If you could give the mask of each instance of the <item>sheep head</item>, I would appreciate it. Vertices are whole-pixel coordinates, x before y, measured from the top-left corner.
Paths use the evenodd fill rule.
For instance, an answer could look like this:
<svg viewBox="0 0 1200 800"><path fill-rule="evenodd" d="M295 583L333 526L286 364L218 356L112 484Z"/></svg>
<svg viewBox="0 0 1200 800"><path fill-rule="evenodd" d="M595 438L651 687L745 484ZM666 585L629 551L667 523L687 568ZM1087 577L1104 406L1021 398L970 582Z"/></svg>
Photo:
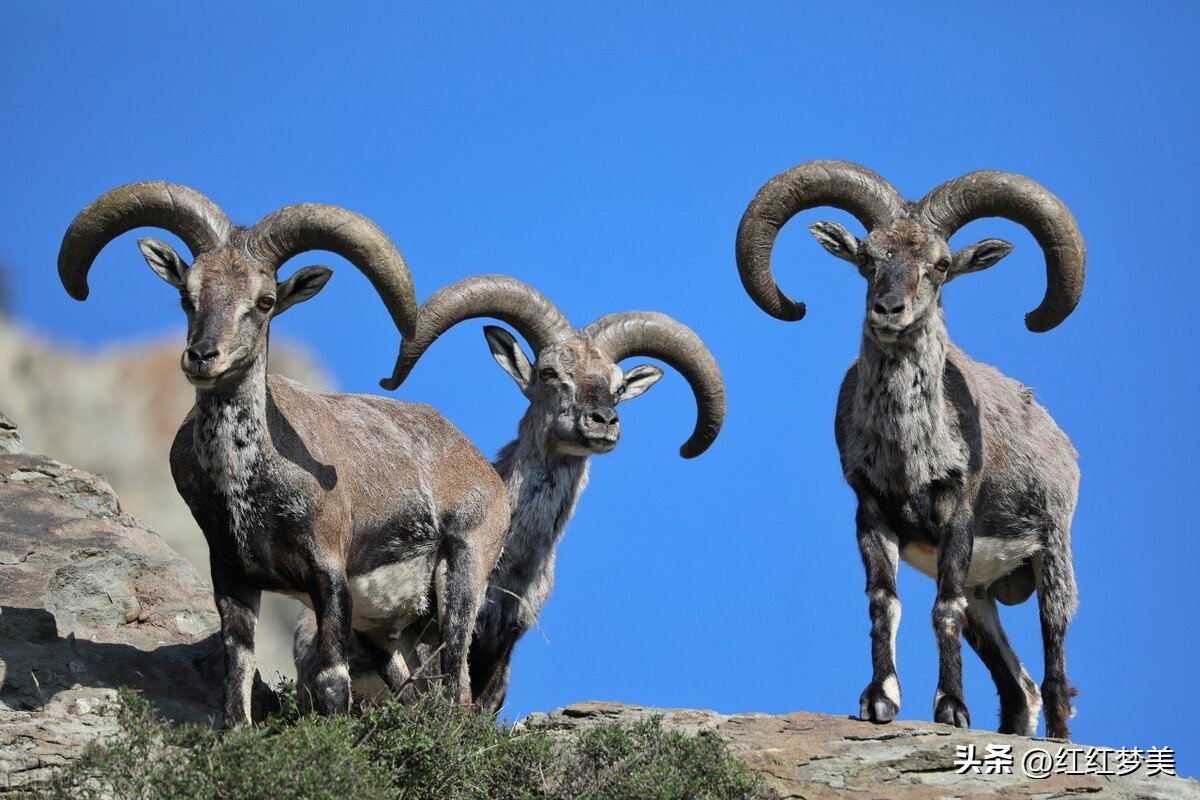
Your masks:
<svg viewBox="0 0 1200 800"><path fill-rule="evenodd" d="M610 452L619 441L620 427L616 404L641 394L662 377L662 369L648 365L640 365L624 371L604 352L587 339L574 337L546 346L537 355L532 364L512 334L498 326L485 326L485 335L494 358L513 379L530 402L531 414L543 448L565 455L584 456Z"/></svg>
<svg viewBox="0 0 1200 800"><path fill-rule="evenodd" d="M276 274L285 261L303 252L320 249L340 254L368 276L402 333L414 333L417 307L411 279L401 256L384 233L365 217L340 208L317 204L298 204L276 211L249 228L235 227L217 206L193 189L164 182L142 182L110 190L80 212L67 230L59 255L59 275L70 296L82 301L88 296L87 274L97 254L111 239L137 227L155 226L180 236L196 260L190 265L166 243L153 239L139 239L139 246L152 270L179 291L188 322L188 338L180 363L187 378L200 389L238 380L266 347L269 321L286 309L317 294L333 273L326 267L305 267L279 283Z"/></svg>
<svg viewBox="0 0 1200 800"><path fill-rule="evenodd" d="M1025 317L1029 330L1042 333L1060 324L1078 304L1084 280L1086 255L1082 237L1072 214L1061 201L1039 184L1023 176L993 171L973 172L940 185L916 203L908 203L880 176L858 165L837 161L809 161L778 175L760 189L742 218L737 237L737 262L745 289L764 311L783 320L798 320L804 316L804 304L792 301L776 285L770 269L770 254L778 231L793 215L810 208L829 205L852 213L869 231L861 241L833 222L811 224L810 231L829 252L856 265L868 281L867 328L881 340L894 340L936 305L942 285L957 276L991 267L1011 251L1011 244L991 238L951 253L947 239L974 219L996 216L1016 222L1031 231L1046 255L1047 288L1042 303Z"/></svg>
<svg viewBox="0 0 1200 800"><path fill-rule="evenodd" d="M637 355L658 358L680 371L691 385L698 404L698 419L692 435L679 451L684 458L696 457L710 446L724 421L724 388L716 362L693 331L668 316L651 312L624 312L605 316L576 331L553 304L526 284L504 275L486 275L467 278L436 292L421 306L416 335L404 341L393 376L380 382L387 389L396 389L433 341L452 326L469 318L491 317L511 325L527 340L535 357L529 359L509 332L491 325L484 329L492 354L528 398L547 445L560 453L579 455L608 452L616 446L620 433L616 404L642 394L662 376L661 369L646 364L622 371L618 362Z"/></svg>
<svg viewBox="0 0 1200 800"><path fill-rule="evenodd" d="M931 310L938 307L942 285L960 274L982 270L996 263L1012 250L1012 245L998 239L988 239L952 253L944 239L929 234L926 229L910 219L900 218L885 226L875 228L861 241L837 223L821 222L810 225L809 230L828 252L857 266L868 285L865 316L867 333L883 344L895 342L924 320Z"/></svg>

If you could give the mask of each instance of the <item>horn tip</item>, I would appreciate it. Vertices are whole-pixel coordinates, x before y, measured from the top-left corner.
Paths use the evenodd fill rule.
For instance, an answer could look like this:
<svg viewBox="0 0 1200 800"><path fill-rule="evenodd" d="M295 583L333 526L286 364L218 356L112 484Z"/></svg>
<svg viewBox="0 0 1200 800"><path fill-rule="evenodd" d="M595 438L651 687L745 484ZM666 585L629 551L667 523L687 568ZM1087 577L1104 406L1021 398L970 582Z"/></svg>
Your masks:
<svg viewBox="0 0 1200 800"><path fill-rule="evenodd" d="M708 444L690 440L679 448L679 455L685 459L691 459L697 457L707 450Z"/></svg>
<svg viewBox="0 0 1200 800"><path fill-rule="evenodd" d="M379 385L385 390L390 391L394 391L405 381L413 365L404 363L403 351L398 357L391 376L383 378L379 381Z"/></svg>
<svg viewBox="0 0 1200 800"><path fill-rule="evenodd" d="M72 299L79 301L83 301L87 299L90 293L90 290L86 280L76 280L64 275L60 272L60 278L65 290Z"/></svg>
<svg viewBox="0 0 1200 800"><path fill-rule="evenodd" d="M790 322L794 322L802 320L806 314L806 304L803 302L795 302L785 297L781 297L779 306L771 315L783 321Z"/></svg>
<svg viewBox="0 0 1200 800"><path fill-rule="evenodd" d="M802 320L806 314L806 303L793 301L780 291L775 303L760 302L757 298L752 298L761 309L769 315L782 321L793 322Z"/></svg>
<svg viewBox="0 0 1200 800"><path fill-rule="evenodd" d="M1025 324L1028 330L1035 333L1044 333L1056 327L1062 320L1051 317L1040 312L1040 310L1036 310L1026 314L1025 319Z"/></svg>

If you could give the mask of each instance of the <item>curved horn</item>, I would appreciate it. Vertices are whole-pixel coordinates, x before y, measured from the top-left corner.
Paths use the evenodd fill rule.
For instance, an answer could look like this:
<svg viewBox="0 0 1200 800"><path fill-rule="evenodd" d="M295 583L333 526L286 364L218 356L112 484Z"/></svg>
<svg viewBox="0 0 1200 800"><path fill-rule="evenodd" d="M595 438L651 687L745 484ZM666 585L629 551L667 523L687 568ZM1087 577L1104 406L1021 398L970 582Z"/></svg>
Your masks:
<svg viewBox="0 0 1200 800"><path fill-rule="evenodd" d="M722 378L716 361L700 339L691 329L668 316L654 312L619 312L602 317L580 332L616 362L632 356L646 356L662 360L680 372L691 385L698 407L697 423L691 436L679 450L683 458L692 458L704 452L716 438L722 425L725 411L725 396Z"/></svg>
<svg viewBox="0 0 1200 800"><path fill-rule="evenodd" d="M802 319L806 310L804 304L795 302L779 289L772 275L770 263L772 249L778 232L787 221L803 210L821 206L831 206L851 213L868 231L903 212L906 204L892 185L875 173L856 164L834 160L822 160L802 163L772 178L755 195L741 219L736 239L736 258L743 286L757 305L769 314L781 320L794 321Z"/></svg>
<svg viewBox="0 0 1200 800"><path fill-rule="evenodd" d="M340 255L366 275L382 299L402 337L412 336L416 330L417 304L410 273L400 253L385 233L373 222L360 214L334 206L312 203L302 203L285 207L262 218L249 231L247 244L250 254L275 271L291 257L312 250L324 250Z"/></svg>
<svg viewBox="0 0 1200 800"><path fill-rule="evenodd" d="M219 247L227 241L234 227L222 210L200 193L181 185L160 181L146 181L122 186L106 192L79 212L66 231L59 251L58 264L60 279L70 296L77 300L85 300L89 293L87 275L97 255L112 239L135 228L149 226L164 229L182 239L194 257Z"/></svg>
<svg viewBox="0 0 1200 800"><path fill-rule="evenodd" d="M525 338L533 350L535 359L544 347L573 334L574 330L556 306L535 290L520 281L505 275L480 275L466 278L440 290L428 298L420 309L415 334L403 341L392 377L379 382L384 389L394 390L403 382L417 361L434 341L455 324L471 318L492 317L512 326Z"/></svg>
<svg viewBox="0 0 1200 800"><path fill-rule="evenodd" d="M1020 224L1031 232L1045 253L1047 280L1046 292L1040 305L1025 316L1026 327L1033 332L1045 332L1060 324L1072 311L1080 299L1085 275L1086 251L1082 235L1071 212L1057 197L1035 181L1019 175L995 171L976 171L942 184L931 191L916 204L916 212L923 221L947 239L967 223L983 217L1001 217Z"/></svg>

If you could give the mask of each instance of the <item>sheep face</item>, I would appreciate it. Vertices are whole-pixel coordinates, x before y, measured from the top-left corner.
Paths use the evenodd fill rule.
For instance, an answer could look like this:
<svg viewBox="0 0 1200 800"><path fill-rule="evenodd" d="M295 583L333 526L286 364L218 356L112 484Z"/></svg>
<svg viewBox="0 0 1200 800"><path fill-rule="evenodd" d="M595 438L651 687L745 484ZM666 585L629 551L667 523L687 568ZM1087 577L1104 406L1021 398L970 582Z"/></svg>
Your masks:
<svg viewBox="0 0 1200 800"><path fill-rule="evenodd" d="M996 263L1011 251L1011 244L997 239L984 240L952 254L946 241L911 219L903 218L869 232L861 241L835 222L822 222L811 225L809 230L828 252L855 265L868 283L864 327L867 335L881 345L895 344L919 327L940 303L940 293L943 285L959 275L984 269Z"/></svg>
<svg viewBox="0 0 1200 800"><path fill-rule="evenodd" d="M545 347L532 365L511 334L501 328L489 326L484 330L492 353L502 368L512 376L531 403L530 412L544 438L543 446L562 455L581 456L606 453L614 449L620 437L619 418L615 408L618 403L638 396L661 378L662 369L644 364L624 371L596 346L579 337Z"/></svg>
<svg viewBox="0 0 1200 800"><path fill-rule="evenodd" d="M333 273L327 267L305 267L280 284L276 282L274 273L233 246L227 246L201 255L190 268L168 244L152 239L141 239L138 244L150 267L161 277L178 290L188 322L186 346L181 356L181 370L196 388L207 389L236 385L266 351L270 320L291 306L316 295Z"/></svg>

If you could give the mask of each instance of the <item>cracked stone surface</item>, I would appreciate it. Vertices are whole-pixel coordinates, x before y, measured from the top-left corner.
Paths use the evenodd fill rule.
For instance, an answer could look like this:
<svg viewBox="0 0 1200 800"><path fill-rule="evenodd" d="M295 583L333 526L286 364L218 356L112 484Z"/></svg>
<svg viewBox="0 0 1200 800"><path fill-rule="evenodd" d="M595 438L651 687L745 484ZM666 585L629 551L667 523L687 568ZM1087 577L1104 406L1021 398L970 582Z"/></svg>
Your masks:
<svg viewBox="0 0 1200 800"><path fill-rule="evenodd" d="M205 723L218 717L222 672L217 618L208 584L152 530L125 512L105 479L26 451L15 426L0 413L0 792L48 777L50 771L117 730L111 707L119 685L135 687L169 720ZM1200 800L1197 781L1136 772L1122 777L1058 775L1034 781L1019 770L1024 753L1039 747L1054 755L1069 744L958 729L932 723L896 722L880 727L852 719L800 712L780 716L733 714L591 702L531 716L520 724L568 737L592 725L662 716L665 727L693 735L719 735L732 754L762 775L767 798L1030 798L1054 800L1080 795L1147 800L1170 798ZM955 760L958 745L974 745L981 755L988 745L1011 745L1015 763L1011 774L959 775ZM258 702L266 700L259 683Z"/></svg>
<svg viewBox="0 0 1200 800"><path fill-rule="evenodd" d="M123 508L148 524L208 582L208 551L205 539L176 490L168 465L169 450L177 429L194 402L195 392L178 367L183 341L179 333L89 351L52 340L0 315L0 409L13 421L0 427L0 454L23 439L26 447L93 473L105 475L121 500ZM262 674L293 676L291 641L300 604L293 599L271 593L264 595L259 621L256 654ZM296 344L272 336L269 371L286 375L316 389L330 386L315 358ZM10 480L37 479L37 474L9 476ZM20 426L20 438L13 423Z"/></svg>
<svg viewBox="0 0 1200 800"><path fill-rule="evenodd" d="M218 716L222 668L217 617L210 590L192 568L153 531L121 510L116 494L102 478L25 451L14 425L0 414L0 790L47 777L51 768L66 763L90 742L111 735L117 726L111 710L118 686L133 686L165 716L176 721L206 722Z"/></svg>
<svg viewBox="0 0 1200 800"><path fill-rule="evenodd" d="M570 736L593 725L609 722L630 723L659 715L664 727L689 734L718 735L735 757L763 775L766 797L820 800L827 798L897 798L919 800L938 798L1030 798L1048 800L1077 796L1148 799L1200 800L1200 785L1196 781L1161 775L1147 776L1144 767L1126 776L1076 775L1055 774L1043 779L1026 778L1020 766L1027 751L1038 747L1053 755L1068 747L1084 746L1055 740L1018 737L973 730L959 730L946 725L901 721L879 726L849 718L801 712L778 716L751 713L726 715L710 711L653 708L602 702L585 702L544 714L532 714L520 725L547 730L558 736ZM980 757L988 745L1011 746L1014 763L1012 774L958 774L956 747L974 745Z"/></svg>

